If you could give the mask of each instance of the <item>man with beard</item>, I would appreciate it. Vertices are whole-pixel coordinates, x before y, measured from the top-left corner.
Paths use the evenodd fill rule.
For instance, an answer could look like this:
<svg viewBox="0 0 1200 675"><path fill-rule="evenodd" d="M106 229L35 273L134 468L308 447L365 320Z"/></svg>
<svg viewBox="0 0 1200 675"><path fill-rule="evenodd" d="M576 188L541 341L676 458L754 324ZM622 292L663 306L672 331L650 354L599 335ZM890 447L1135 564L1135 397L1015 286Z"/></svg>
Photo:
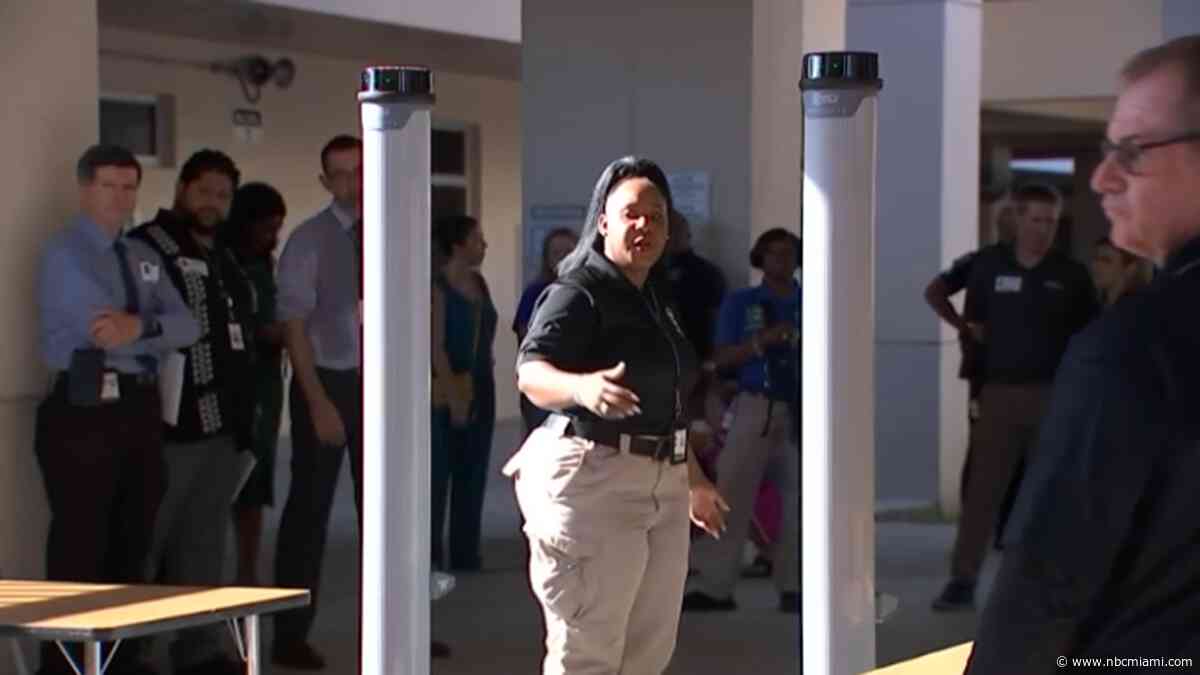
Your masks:
<svg viewBox="0 0 1200 675"><path fill-rule="evenodd" d="M251 439L252 383L246 376L252 372L254 296L248 280L230 251L215 242L216 229L227 217L240 175L232 160L221 152L203 149L190 157L182 168L172 209L159 211L154 220L139 227L131 236L150 245L164 260L166 272L200 322L200 339L184 355L178 416L166 429L167 488L155 527L149 570L152 580L173 585L222 585L230 505L247 470ZM176 675L231 675L242 672L242 667L225 656L220 649L221 625L181 631L169 651Z"/></svg>

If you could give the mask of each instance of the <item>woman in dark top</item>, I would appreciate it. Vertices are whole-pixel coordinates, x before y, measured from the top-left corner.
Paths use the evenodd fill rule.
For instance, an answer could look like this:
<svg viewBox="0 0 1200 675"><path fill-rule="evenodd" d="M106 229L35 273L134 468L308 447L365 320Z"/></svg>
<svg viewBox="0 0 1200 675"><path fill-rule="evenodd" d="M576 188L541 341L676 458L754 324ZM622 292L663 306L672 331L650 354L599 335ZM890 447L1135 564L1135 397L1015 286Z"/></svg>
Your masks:
<svg viewBox="0 0 1200 675"><path fill-rule="evenodd" d="M1109 238L1105 237L1096 242L1090 267L1094 284L1099 294L1102 307L1109 307L1124 297L1140 290L1150 282L1146 263L1136 255L1115 246Z"/></svg>
<svg viewBox="0 0 1200 675"><path fill-rule="evenodd" d="M444 262L434 280L432 302L433 374L434 405L431 433L432 459L432 550L434 567L470 572L481 569L480 542L483 504L495 419L495 392L493 346L498 317L485 280L478 270L487 249L478 221L465 215L439 219L434 226L434 243ZM450 495L449 560L443 553L443 534L448 488Z"/></svg>
<svg viewBox="0 0 1200 675"><path fill-rule="evenodd" d="M664 173L651 161L629 157L611 162L597 181L579 245L560 265L560 277L542 295L518 354L518 387L538 407L555 412L528 439L503 470L514 482L530 544L530 583L543 608L547 630L544 674L619 672L655 675L666 669L675 646L689 547L689 518L715 537L723 530L725 504L687 451L686 423L681 406L698 376L698 362L681 328L664 281L660 261L666 246L670 192Z"/></svg>
<svg viewBox="0 0 1200 675"><path fill-rule="evenodd" d="M550 284L557 279L557 266L573 249L578 244L578 236L572 229L561 227L549 232L543 240L541 257L542 267L538 278L528 285L521 295L512 326L519 344L524 338L532 315L535 302ZM532 404L522 393L520 399L521 412L526 435L543 422L548 413Z"/></svg>
<svg viewBox="0 0 1200 675"><path fill-rule="evenodd" d="M275 265L274 253L286 213L285 201L277 190L263 183L249 183L239 188L235 194L228 219L223 227L222 238L234 253L250 281L256 296L255 324L257 355L254 374L255 404L252 447L257 463L234 504L238 549L238 584L257 585L258 553L260 548L264 507L274 505L274 470L279 427L283 404L283 365L282 326L275 318L277 288L274 275Z"/></svg>

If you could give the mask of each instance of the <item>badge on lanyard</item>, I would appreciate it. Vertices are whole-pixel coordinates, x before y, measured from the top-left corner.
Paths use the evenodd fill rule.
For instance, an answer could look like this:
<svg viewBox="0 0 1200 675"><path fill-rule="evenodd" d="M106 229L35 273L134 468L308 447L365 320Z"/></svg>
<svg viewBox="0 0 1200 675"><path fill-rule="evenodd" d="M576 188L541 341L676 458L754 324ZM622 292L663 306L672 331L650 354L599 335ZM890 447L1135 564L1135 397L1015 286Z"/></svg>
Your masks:
<svg viewBox="0 0 1200 675"><path fill-rule="evenodd" d="M120 399L120 394L119 379L117 373L111 372L105 372L103 375L100 399L103 401L115 401Z"/></svg>
<svg viewBox="0 0 1200 675"><path fill-rule="evenodd" d="M679 464L686 460L687 456L687 429L679 429L674 432L674 444L672 456L672 463Z"/></svg>
<svg viewBox="0 0 1200 675"><path fill-rule="evenodd" d="M241 325L237 323L229 323L229 329L230 343L233 350L236 351L241 351L245 350L245 343Z"/></svg>

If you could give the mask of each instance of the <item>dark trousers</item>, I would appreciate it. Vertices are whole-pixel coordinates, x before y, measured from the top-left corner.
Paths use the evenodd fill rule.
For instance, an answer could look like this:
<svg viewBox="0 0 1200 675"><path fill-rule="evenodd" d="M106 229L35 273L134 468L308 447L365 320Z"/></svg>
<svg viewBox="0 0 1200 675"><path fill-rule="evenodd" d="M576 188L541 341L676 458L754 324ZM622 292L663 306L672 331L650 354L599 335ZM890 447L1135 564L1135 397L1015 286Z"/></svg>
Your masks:
<svg viewBox="0 0 1200 675"><path fill-rule="evenodd" d="M55 581L122 583L145 583L145 565L151 542L154 522L165 488L161 407L156 384L127 385L123 382L120 400L91 407L74 406L68 403L65 384L61 384L38 406L35 425L35 451L44 479L51 516L46 548L47 579ZM43 672L71 672L55 644L47 642L42 645Z"/></svg>
<svg viewBox="0 0 1200 675"><path fill-rule="evenodd" d="M321 444L316 435L306 400L294 377L290 394L291 436L292 440L291 485L280 523L275 569L277 586L310 589L312 601L309 606L277 614L275 621L275 640L280 643L307 639L318 607L321 573L327 537L328 524L337 482L346 448L332 448ZM317 369L318 378L341 416L346 432L360 526L362 510L362 380L358 370L340 371Z"/></svg>
<svg viewBox="0 0 1200 675"><path fill-rule="evenodd" d="M992 536L1014 477L1026 453L1034 441L1049 398L1049 385L1018 385L988 384L983 388L981 396L981 416L972 429L972 455L970 465L969 487L960 517L952 559L952 574L955 578L972 581L977 579L986 555L987 545Z"/></svg>
<svg viewBox="0 0 1200 675"><path fill-rule="evenodd" d="M435 567L456 570L475 570L481 566L480 546L483 506L489 467L495 415L494 381L489 378L476 378L474 385L475 400L471 420L466 426L458 428L451 426L448 409L433 410L431 430L431 515L432 563ZM449 560L444 555L444 527L448 502L450 511Z"/></svg>

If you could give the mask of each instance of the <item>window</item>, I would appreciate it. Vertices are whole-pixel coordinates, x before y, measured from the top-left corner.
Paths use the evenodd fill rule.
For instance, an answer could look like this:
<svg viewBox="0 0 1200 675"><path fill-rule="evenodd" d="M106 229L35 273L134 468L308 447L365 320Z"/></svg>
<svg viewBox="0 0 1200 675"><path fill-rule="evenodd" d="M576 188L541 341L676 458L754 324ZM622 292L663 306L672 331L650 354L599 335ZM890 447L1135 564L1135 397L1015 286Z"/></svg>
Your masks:
<svg viewBox="0 0 1200 675"><path fill-rule="evenodd" d="M476 153L472 153L475 134L468 126L449 123L437 123L431 134L431 215L434 219L451 215L476 215L478 208L472 187L474 175L473 164Z"/></svg>
<svg viewBox="0 0 1200 675"><path fill-rule="evenodd" d="M99 99L100 142L123 146L133 153L144 166L167 167L173 165L173 98L168 96L114 94L103 94Z"/></svg>

